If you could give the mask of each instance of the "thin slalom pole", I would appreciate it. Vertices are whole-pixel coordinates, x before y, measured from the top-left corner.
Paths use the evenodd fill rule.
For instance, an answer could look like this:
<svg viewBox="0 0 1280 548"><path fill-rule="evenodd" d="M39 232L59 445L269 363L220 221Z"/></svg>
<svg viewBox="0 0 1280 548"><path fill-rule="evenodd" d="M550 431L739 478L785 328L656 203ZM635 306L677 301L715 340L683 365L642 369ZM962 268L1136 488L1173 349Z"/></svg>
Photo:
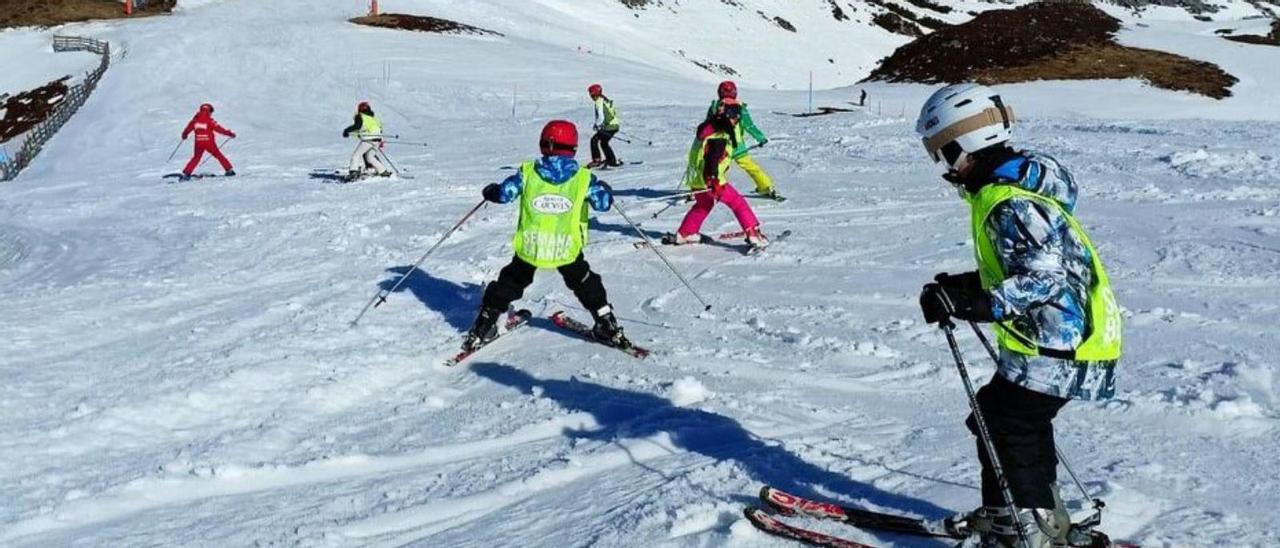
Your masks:
<svg viewBox="0 0 1280 548"><path fill-rule="evenodd" d="M356 317L350 322L350 326L354 327L370 308L375 308L386 302L386 297L398 290L430 255L439 247L473 215L488 203L487 200L482 200L472 208L429 249L425 252L411 268L389 289L380 290L364 307Z"/></svg>
<svg viewBox="0 0 1280 548"><path fill-rule="evenodd" d="M704 307L704 311L709 311L711 307L675 267L670 262L658 248L658 247L629 217L615 200L612 208L619 213L624 219L646 242L649 248L655 252L663 262Z"/></svg>

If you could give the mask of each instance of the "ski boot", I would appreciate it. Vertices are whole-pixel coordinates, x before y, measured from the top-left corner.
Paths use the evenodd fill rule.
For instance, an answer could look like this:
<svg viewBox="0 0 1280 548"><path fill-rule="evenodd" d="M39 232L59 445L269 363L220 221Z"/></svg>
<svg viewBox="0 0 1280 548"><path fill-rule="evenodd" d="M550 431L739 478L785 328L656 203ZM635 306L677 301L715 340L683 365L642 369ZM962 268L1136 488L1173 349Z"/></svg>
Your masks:
<svg viewBox="0 0 1280 548"><path fill-rule="evenodd" d="M604 165L604 160L600 159L593 159L585 166L589 169L593 169L598 168Z"/></svg>
<svg viewBox="0 0 1280 548"><path fill-rule="evenodd" d="M377 173L377 176L385 178L388 178L390 177L395 173L389 170L386 170L381 172Z"/></svg>
<svg viewBox="0 0 1280 548"><path fill-rule="evenodd" d="M358 181L361 178L362 174L360 170L350 170L342 177L342 181L346 183L350 183Z"/></svg>
<svg viewBox="0 0 1280 548"><path fill-rule="evenodd" d="M677 233L670 233L662 235L662 243L669 245L685 245L701 243L703 239L702 233L695 233L687 236Z"/></svg>
<svg viewBox="0 0 1280 548"><path fill-rule="evenodd" d="M773 188L771 188L763 191L757 190L757 195L777 201L782 201L785 199Z"/></svg>
<svg viewBox="0 0 1280 548"><path fill-rule="evenodd" d="M604 167L613 168L620 167L625 165L625 163L619 160L616 160L612 162L606 162Z"/></svg>
<svg viewBox="0 0 1280 548"><path fill-rule="evenodd" d="M747 230L745 238L748 245L754 250L758 250L763 249L769 245L769 240L758 227L754 227Z"/></svg>
<svg viewBox="0 0 1280 548"><path fill-rule="evenodd" d="M193 176L189 173L183 173L178 176L179 181L183 182L187 182L191 180Z"/></svg>
<svg viewBox="0 0 1280 548"><path fill-rule="evenodd" d="M623 329L619 326L616 318L612 312L612 305L606 305L599 310L593 313L595 320L595 324L592 330L593 337L602 343L619 348L630 348L632 344L623 333Z"/></svg>
<svg viewBox="0 0 1280 548"><path fill-rule="evenodd" d="M227 171L226 169L224 176L227 177L232 177L236 176L236 172L232 169L228 169Z"/></svg>
<svg viewBox="0 0 1280 548"><path fill-rule="evenodd" d="M1018 521L1013 519L1007 506L983 506L965 516L950 520L947 527L968 531L972 536L960 546L976 548L1054 548L1067 546L1068 533L1071 528L1070 517L1060 504L1054 509L1016 508ZM1016 524L1021 523L1027 544L1023 543Z"/></svg>
<svg viewBox="0 0 1280 548"><path fill-rule="evenodd" d="M466 351L472 351L497 337L498 333L497 325L498 319L503 315L501 310L486 308L482 307L472 327L463 342L462 349Z"/></svg>

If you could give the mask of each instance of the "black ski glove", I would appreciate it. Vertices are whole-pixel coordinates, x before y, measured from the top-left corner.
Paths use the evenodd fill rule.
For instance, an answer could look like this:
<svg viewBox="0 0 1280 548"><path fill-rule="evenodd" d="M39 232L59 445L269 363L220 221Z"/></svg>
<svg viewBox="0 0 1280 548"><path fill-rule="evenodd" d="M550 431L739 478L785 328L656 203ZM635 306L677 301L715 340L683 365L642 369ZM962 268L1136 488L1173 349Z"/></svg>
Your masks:
<svg viewBox="0 0 1280 548"><path fill-rule="evenodd" d="M342 134L342 136L344 139L349 137L349 132L344 130Z"/></svg>
<svg viewBox="0 0 1280 548"><path fill-rule="evenodd" d="M982 289L980 275L975 271L956 274L951 274L944 272L937 274L933 280L949 290L954 289L977 291Z"/></svg>
<svg viewBox="0 0 1280 548"><path fill-rule="evenodd" d="M992 309L991 297L986 291L947 287L936 283L925 284L920 297L920 306L926 322L930 324L942 322L950 317L968 321L985 322L995 321Z"/></svg>
<svg viewBox="0 0 1280 548"><path fill-rule="evenodd" d="M496 203L502 203L501 189L500 184L492 183L484 187L482 194L485 200Z"/></svg>

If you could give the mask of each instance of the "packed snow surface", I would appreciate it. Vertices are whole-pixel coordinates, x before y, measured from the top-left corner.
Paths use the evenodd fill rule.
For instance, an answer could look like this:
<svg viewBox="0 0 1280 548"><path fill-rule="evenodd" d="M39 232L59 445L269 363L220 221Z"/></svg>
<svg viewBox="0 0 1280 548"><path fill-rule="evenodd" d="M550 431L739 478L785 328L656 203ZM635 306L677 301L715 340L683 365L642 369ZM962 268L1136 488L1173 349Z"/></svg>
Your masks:
<svg viewBox="0 0 1280 548"><path fill-rule="evenodd" d="M916 293L937 272L973 269L966 207L938 177L911 128L924 86L870 86L869 108L808 119L772 113L804 110L805 94L747 88L742 93L771 142L756 155L790 201L751 201L768 232L794 234L756 257L733 243L662 250L714 307L706 313L618 215L598 214L586 257L601 274L630 337L655 352L645 361L559 333L545 318L559 308L589 322L555 273L542 273L521 302L540 318L455 368L442 367L473 318L483 287L509 259L516 207L486 206L355 328L348 324L374 292L390 286L507 172L497 168L533 156L540 125L559 116L590 125L585 86L600 79L621 110L627 143L615 142L623 158L645 162L604 174L628 212L652 235L675 229L683 206L652 219L663 203L637 201L674 190L694 126L715 89L674 62L581 53L556 36L452 37L364 28L346 24L353 2L232 0L186 5L173 16L61 28L126 47L90 100L21 177L0 187L0 471L0 546L790 546L755 531L740 515L761 485L932 518L976 506L978 469L962 389L940 332L920 321ZM1000 89L1026 120L1017 127L1019 145L1050 153L1073 169L1082 191L1079 214L1106 262L1128 321L1120 395L1108 404L1070 404L1057 421L1058 441L1093 494L1108 500L1105 531L1143 546L1279 545L1280 336L1280 107L1251 90L1276 89L1277 49L1207 43L1201 57L1241 69L1241 96L1220 102L1128 82L1023 84ZM339 139L357 101L368 99L391 132L431 146L386 148L398 167L415 176L340 186L308 177L310 170L344 165L354 143ZM164 162L188 117L203 100L215 103L219 121L240 135L224 147L241 176L175 184L160 178L182 164ZM1155 22L1126 31L1126 41L1195 44L1219 23ZM939 542L810 523L879 546L940 546ZM960 338L973 372L984 380L993 370L971 335ZM819 92L817 105L848 106L858 87ZM512 19L543 17L544 2L505 3ZM737 228L723 208L707 222L708 234ZM735 170L731 181L746 192L751 183Z"/></svg>

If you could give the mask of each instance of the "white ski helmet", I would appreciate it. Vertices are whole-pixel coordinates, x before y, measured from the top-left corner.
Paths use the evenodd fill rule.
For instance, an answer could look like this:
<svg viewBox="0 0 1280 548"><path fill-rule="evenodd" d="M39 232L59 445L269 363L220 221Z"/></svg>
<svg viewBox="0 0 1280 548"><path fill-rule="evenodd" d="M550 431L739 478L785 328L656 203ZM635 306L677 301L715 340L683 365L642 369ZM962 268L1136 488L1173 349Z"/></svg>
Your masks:
<svg viewBox="0 0 1280 548"><path fill-rule="evenodd" d="M998 94L988 87L971 83L963 83L944 87L935 92L925 103L918 118L916 130L922 137L925 148L934 161L953 169L967 155L1011 139L1011 126L1016 121L1012 108L1003 102Z"/></svg>

